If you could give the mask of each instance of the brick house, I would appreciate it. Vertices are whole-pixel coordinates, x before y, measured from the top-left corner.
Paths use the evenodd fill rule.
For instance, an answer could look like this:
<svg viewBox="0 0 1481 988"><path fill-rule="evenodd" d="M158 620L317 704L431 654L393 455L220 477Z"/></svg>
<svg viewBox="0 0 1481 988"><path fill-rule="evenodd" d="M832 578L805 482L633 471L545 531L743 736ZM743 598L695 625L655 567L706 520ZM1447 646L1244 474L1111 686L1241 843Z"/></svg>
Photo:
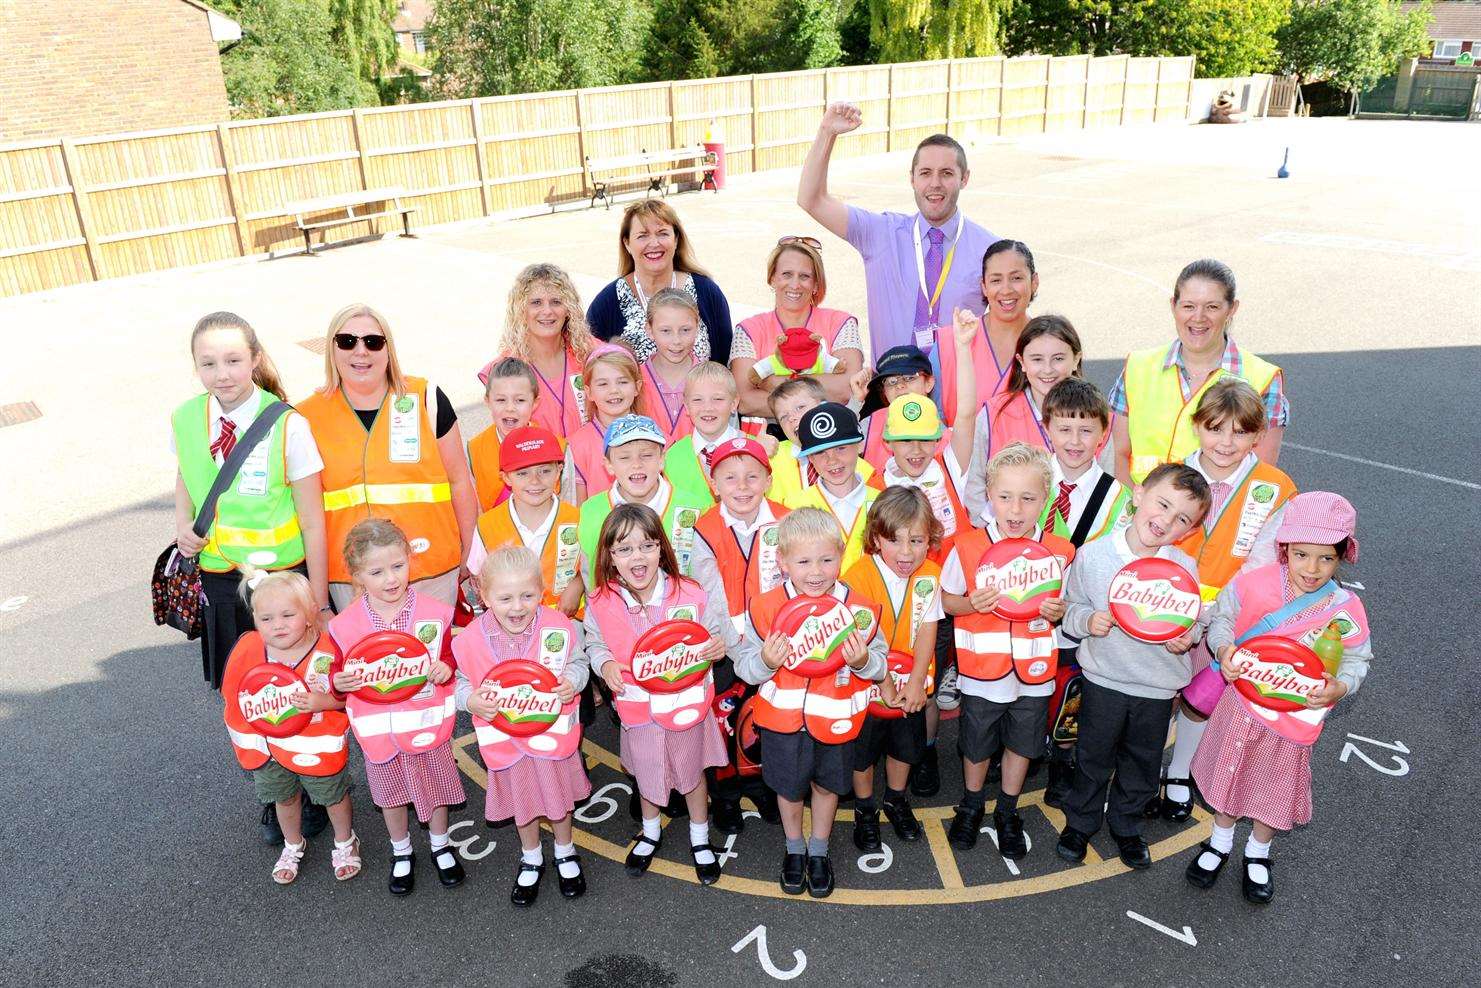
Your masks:
<svg viewBox="0 0 1481 988"><path fill-rule="evenodd" d="M1428 26L1428 35L1432 43L1431 59L1452 63L1463 54L1471 54L1472 60L1481 62L1481 0L1435 0L1432 4L1432 19ZM1400 5L1406 11L1411 10L1420 4L1407 2Z"/></svg>
<svg viewBox="0 0 1481 988"><path fill-rule="evenodd" d="M219 44L240 39L240 26L196 0L45 0L45 2L0 2L0 50L6 55L0 77L0 143L172 127L229 119L229 109L219 57Z"/></svg>
<svg viewBox="0 0 1481 988"><path fill-rule="evenodd" d="M392 25L398 46L401 51L421 55L427 52L424 36L425 27L431 17L434 5L432 0L402 0L398 4L398 9Z"/></svg>

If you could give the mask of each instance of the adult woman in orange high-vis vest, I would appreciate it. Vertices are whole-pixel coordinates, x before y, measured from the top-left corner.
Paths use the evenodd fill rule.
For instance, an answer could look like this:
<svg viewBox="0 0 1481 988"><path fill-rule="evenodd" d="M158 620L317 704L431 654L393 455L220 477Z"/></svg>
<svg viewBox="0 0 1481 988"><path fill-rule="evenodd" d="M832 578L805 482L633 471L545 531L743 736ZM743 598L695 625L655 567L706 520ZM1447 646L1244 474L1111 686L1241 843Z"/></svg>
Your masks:
<svg viewBox="0 0 1481 988"><path fill-rule="evenodd" d="M390 519L406 534L412 548L411 577L417 591L451 604L456 600L458 576L472 540L478 514L477 497L467 463L454 409L440 389L402 373L388 323L377 311L359 304L344 308L332 318L326 337L326 384L297 405L311 425L324 462L323 485L329 559L330 595L339 610L355 597L343 552L344 538L357 521L372 515Z"/></svg>
<svg viewBox="0 0 1481 988"><path fill-rule="evenodd" d="M1231 374L1246 379L1261 395L1267 411L1267 429L1255 451L1260 460L1275 465L1289 414L1281 368L1237 346L1228 333L1239 307L1233 272L1218 260L1204 259L1189 263L1178 276L1170 303L1178 338L1169 344L1131 352L1108 400L1113 412L1112 435L1115 446L1115 476L1124 484L1139 483L1155 467L1162 462L1181 462L1199 446L1192 416L1204 392L1220 378Z"/></svg>

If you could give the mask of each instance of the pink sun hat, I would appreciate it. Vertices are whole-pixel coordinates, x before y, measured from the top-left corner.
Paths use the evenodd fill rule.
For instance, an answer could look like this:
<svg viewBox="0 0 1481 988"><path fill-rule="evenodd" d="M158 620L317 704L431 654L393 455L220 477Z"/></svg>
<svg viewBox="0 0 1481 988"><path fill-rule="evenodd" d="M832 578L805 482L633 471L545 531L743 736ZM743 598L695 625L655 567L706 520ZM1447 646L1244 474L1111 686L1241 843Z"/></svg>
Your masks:
<svg viewBox="0 0 1481 988"><path fill-rule="evenodd" d="M1345 539L1349 542L1342 559L1350 563L1357 562L1359 545L1355 535L1356 511L1348 500L1335 493L1316 491L1296 494L1285 506L1280 526L1276 534L1277 544L1303 543L1335 546Z"/></svg>

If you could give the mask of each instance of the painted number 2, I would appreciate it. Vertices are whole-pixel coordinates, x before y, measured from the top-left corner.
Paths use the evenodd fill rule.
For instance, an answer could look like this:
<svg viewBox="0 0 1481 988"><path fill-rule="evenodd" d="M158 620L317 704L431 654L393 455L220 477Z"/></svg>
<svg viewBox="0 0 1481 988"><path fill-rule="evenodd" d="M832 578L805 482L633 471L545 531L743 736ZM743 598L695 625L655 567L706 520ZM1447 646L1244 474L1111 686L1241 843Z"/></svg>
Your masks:
<svg viewBox="0 0 1481 988"><path fill-rule="evenodd" d="M1386 742L1351 733L1347 735L1350 740L1345 743L1339 757L1340 762L1347 763L1353 754L1371 768L1383 774L1394 777L1402 777L1409 773L1410 765L1401 755L1411 755L1410 750L1401 742ZM1395 763L1391 766L1378 764L1353 741L1363 742L1397 753L1387 756Z"/></svg>
<svg viewBox="0 0 1481 988"><path fill-rule="evenodd" d="M764 972L773 979L781 981L790 981L801 975L807 967L807 957L801 949L793 949L794 966L786 970L779 968L770 958L767 946L767 933L765 925L758 925L731 948L733 953L739 954L749 944L755 941L759 960Z"/></svg>

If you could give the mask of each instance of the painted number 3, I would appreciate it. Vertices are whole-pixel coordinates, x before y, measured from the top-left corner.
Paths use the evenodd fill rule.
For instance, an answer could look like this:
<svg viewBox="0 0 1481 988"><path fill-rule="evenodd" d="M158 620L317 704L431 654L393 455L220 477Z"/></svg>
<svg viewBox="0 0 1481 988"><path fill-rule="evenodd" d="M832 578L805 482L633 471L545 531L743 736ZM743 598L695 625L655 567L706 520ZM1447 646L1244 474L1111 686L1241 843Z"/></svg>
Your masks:
<svg viewBox="0 0 1481 988"><path fill-rule="evenodd" d="M1339 757L1340 762L1347 763L1350 757L1355 755L1371 768L1383 774L1394 777L1402 777L1409 773L1410 765L1401 755L1411 755L1410 750L1401 742L1386 742L1350 733L1346 736L1350 739L1345 743ZM1367 743L1397 754L1388 755L1394 765L1382 765L1377 762L1356 745L1354 741Z"/></svg>
<svg viewBox="0 0 1481 988"><path fill-rule="evenodd" d="M733 953L740 954L748 944L755 942L759 960L764 972L773 979L781 981L790 981L801 975L807 967L807 957L801 949L793 949L794 966L785 970L778 967L770 958L767 945L767 933L765 925L758 925L731 948Z"/></svg>

